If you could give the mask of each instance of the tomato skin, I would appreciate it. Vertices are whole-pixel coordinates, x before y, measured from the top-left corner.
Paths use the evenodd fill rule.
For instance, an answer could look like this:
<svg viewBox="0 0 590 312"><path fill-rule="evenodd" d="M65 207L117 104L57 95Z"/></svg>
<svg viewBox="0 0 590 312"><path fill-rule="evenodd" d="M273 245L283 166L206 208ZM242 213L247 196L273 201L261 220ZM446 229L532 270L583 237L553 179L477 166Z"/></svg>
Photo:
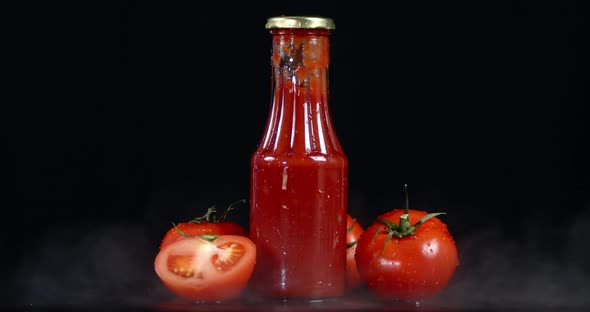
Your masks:
<svg viewBox="0 0 590 312"><path fill-rule="evenodd" d="M357 243L355 258L361 279L366 284L367 288L382 298L404 301L422 300L433 296L441 292L449 283L459 263L457 249L453 238L444 222L434 216L422 224L415 230L414 234L401 238L393 236L384 247L389 232L378 229L385 226L376 220L368 227L367 227ZM394 209L376 218L395 223L399 222L400 216L404 213L404 209ZM410 224L414 224L429 213L424 211L408 209Z"/></svg>
<svg viewBox="0 0 590 312"><path fill-rule="evenodd" d="M192 222L184 222L175 225L177 226L169 229L164 236L160 244L160 250L170 244L181 239L188 238L178 231L177 228L188 236L195 237L207 234L218 235L238 235L246 237L249 237L249 234L244 227L237 223L227 221L219 222L209 222L205 221L200 223Z"/></svg>
<svg viewBox="0 0 590 312"><path fill-rule="evenodd" d="M184 299L195 302L215 302L232 300L240 296L252 274L254 268L256 256L256 248L254 244L249 238L238 235L223 235L218 237L212 242L196 237L190 237L170 243L159 251L154 262L155 271L162 282L171 292ZM219 259L229 259L225 261Z"/></svg>
<svg viewBox="0 0 590 312"><path fill-rule="evenodd" d="M360 276L357 267L355 259L355 254L357 246L357 242L361 235L364 231L363 227L349 214L347 217L347 243L348 245L346 253L347 262L346 265L346 274L347 290L350 290L358 286L361 282Z"/></svg>

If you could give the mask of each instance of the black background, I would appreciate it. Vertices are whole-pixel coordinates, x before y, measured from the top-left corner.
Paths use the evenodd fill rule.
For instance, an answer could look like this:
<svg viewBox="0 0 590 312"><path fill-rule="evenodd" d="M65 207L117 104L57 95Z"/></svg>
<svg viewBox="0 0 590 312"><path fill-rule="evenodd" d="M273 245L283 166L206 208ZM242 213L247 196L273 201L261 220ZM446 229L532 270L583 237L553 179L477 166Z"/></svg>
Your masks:
<svg viewBox="0 0 590 312"><path fill-rule="evenodd" d="M12 226L4 248L16 251L9 256L7 279L15 293L4 293L6 302L31 304L108 302L121 303L151 302L167 297L153 271L153 261L160 239L171 223L195 218L212 205L222 208L249 195L249 159L262 135L270 101L270 37L264 26L267 17L278 15L322 15L334 18L337 26L331 37L330 100L333 121L342 145L349 158L349 211L365 226L383 212L403 206L403 185L407 182L412 208L448 212L443 216L457 242L462 262L446 295L465 304L518 304L532 302L544 305L588 304L587 230L590 226L590 171L588 163L588 89L587 8L581 2L565 1L439 1L363 3L274 2L262 3L202 3L195 1L81 1L77 2L23 1L14 5L17 62L18 102L5 102L10 108L5 117L5 172L16 172L5 206L7 226ZM239 207L232 219L248 227L248 206Z"/></svg>

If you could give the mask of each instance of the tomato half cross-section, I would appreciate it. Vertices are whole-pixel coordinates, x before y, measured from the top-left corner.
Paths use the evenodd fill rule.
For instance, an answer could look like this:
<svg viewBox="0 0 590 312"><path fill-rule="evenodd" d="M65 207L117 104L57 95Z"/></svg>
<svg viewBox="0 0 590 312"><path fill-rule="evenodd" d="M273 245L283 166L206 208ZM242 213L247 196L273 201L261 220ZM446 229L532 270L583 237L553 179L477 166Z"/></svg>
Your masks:
<svg viewBox="0 0 590 312"><path fill-rule="evenodd" d="M439 213L428 214L426 211L406 209L394 209L379 216L365 231L358 240L355 258L361 278L369 289L382 298L401 301L417 301L429 298L440 293L449 283L459 263L457 249L454 240L445 223L436 217Z"/></svg>
<svg viewBox="0 0 590 312"><path fill-rule="evenodd" d="M156 273L165 286L173 293L180 297L193 302L214 302L231 300L240 296L252 274L254 268L256 256L256 249L254 244L249 238L238 235L206 235L202 237L187 237L169 244L160 250L155 259L154 265Z"/></svg>

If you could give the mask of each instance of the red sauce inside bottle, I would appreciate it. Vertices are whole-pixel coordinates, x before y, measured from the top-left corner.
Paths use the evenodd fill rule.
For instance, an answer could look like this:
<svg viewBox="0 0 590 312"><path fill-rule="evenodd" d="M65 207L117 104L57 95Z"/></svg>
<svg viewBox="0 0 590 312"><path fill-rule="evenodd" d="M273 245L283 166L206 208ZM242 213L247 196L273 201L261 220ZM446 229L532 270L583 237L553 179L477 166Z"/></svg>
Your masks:
<svg viewBox="0 0 590 312"><path fill-rule="evenodd" d="M348 160L342 150L331 120L328 99L329 29L272 29L272 103L263 138L251 159L251 192L250 235L257 247L257 264L250 284L260 295L282 298L323 298L341 296L345 289L347 195L348 183Z"/></svg>

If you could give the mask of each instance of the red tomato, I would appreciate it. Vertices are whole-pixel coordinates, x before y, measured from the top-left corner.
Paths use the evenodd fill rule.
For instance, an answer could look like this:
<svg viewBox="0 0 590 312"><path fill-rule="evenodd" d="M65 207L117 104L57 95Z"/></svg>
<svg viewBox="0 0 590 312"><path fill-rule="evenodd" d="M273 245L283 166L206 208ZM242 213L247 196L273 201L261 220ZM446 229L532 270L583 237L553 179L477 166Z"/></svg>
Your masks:
<svg viewBox="0 0 590 312"><path fill-rule="evenodd" d="M237 235L249 237L248 231L241 225L235 222L225 221L228 214L233 208L234 203L230 205L221 218L217 219L215 215L216 211L214 206L209 208L206 214L201 217L196 218L190 221L177 224L168 230L161 241L160 248L161 249L173 242L189 237L201 236L206 234L217 235ZM244 202L243 200L238 202Z"/></svg>
<svg viewBox="0 0 590 312"><path fill-rule="evenodd" d="M358 240L355 258L361 279L371 291L383 298L404 301L417 301L436 295L446 287L454 273L459 261L455 243L445 223L435 216L441 213L429 214L423 211L407 209L395 209L380 216L368 227Z"/></svg>
<svg viewBox="0 0 590 312"><path fill-rule="evenodd" d="M190 237L171 243L160 250L155 259L154 265L156 273L165 286L172 292L180 297L190 301L207 302L227 301L238 297L245 287L254 269L256 254L255 244L247 237L236 235L222 235L215 238L210 241L204 238Z"/></svg>
<svg viewBox="0 0 590 312"><path fill-rule="evenodd" d="M357 241L364 230L362 226L358 223L356 219L352 218L349 214L347 217L347 261L346 266L347 288L349 290L355 288L361 282L356 263L355 258L355 253L357 246Z"/></svg>

